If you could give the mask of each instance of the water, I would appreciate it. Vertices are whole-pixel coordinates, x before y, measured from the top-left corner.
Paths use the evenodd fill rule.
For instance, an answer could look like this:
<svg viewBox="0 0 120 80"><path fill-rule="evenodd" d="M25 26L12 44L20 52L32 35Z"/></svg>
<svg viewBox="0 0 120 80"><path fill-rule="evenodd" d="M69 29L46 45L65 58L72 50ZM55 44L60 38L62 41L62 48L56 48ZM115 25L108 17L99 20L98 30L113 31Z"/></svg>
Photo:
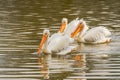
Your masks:
<svg viewBox="0 0 120 80"><path fill-rule="evenodd" d="M120 1L118 0L90 0L92 1L84 0L48 0L13 0L0 0L0 80L42 80L46 79L53 80L119 80L120 78L120 24ZM112 42L108 44L97 44L99 45L83 44L79 43L79 47L78 47L77 51L71 52L70 54L63 56L51 55L47 55L40 58L39 56L34 53L37 51L42 35L42 31L46 28L50 28L51 34L58 31L60 26L61 20L63 17L67 17L69 21L77 17L84 18L85 22L86 21L90 28L100 25L105 26L112 32Z"/></svg>

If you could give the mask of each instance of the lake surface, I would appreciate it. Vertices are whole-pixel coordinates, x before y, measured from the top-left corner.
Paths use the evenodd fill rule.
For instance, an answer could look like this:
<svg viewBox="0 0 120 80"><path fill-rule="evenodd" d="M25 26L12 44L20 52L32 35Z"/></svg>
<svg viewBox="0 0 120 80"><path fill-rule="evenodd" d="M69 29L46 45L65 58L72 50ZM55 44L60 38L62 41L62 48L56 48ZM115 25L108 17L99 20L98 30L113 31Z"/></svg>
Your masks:
<svg viewBox="0 0 120 80"><path fill-rule="evenodd" d="M47 80L45 79L52 80L120 80L120 0L65 0L0 0L0 80ZM99 44L95 45L87 44L83 44L79 43L79 47L78 47L77 51L71 52L70 54L63 56L51 55L47 55L42 57L38 57L38 55L34 54L37 50L41 39L43 30L46 28L50 29L51 34L58 31L61 23L61 19L64 17L68 18L69 22L77 17L82 18L86 21L90 28L98 26L106 26L112 33L112 42L107 44Z"/></svg>

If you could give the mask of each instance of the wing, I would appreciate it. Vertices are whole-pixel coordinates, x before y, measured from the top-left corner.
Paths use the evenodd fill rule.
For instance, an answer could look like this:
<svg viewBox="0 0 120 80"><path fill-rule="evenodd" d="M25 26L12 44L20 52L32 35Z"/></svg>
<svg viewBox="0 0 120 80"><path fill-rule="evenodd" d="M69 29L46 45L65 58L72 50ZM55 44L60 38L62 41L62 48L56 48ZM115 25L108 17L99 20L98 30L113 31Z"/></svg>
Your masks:
<svg viewBox="0 0 120 80"><path fill-rule="evenodd" d="M75 45L73 46L69 46L65 49L55 54L61 55L65 55L69 53L77 47L79 45Z"/></svg>
<svg viewBox="0 0 120 80"><path fill-rule="evenodd" d="M58 52L66 48L69 44L69 43L66 37L61 35L57 36L54 36L56 37L52 38L49 40L47 48L51 51L54 52Z"/></svg>
<svg viewBox="0 0 120 80"><path fill-rule="evenodd" d="M64 32L66 34L70 36L72 32L76 29L79 22L78 18L77 18L73 20L67 25L67 26Z"/></svg>
<svg viewBox="0 0 120 80"><path fill-rule="evenodd" d="M111 32L105 27L101 26L97 28L99 28L99 31L100 29L102 33L107 37L111 35Z"/></svg>
<svg viewBox="0 0 120 80"><path fill-rule="evenodd" d="M83 41L87 42L91 42L89 43L94 42L101 40L106 38L105 37L110 35L110 32L104 27L96 27L91 29L87 32L86 33L83 37Z"/></svg>

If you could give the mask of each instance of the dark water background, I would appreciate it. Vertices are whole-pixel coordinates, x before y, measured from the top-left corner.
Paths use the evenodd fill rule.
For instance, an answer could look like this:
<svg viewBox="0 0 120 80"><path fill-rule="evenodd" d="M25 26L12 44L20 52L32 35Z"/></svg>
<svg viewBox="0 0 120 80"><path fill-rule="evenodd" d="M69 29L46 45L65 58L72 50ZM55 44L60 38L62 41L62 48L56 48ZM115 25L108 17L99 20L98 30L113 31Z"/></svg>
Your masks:
<svg viewBox="0 0 120 80"><path fill-rule="evenodd" d="M42 80L46 79L53 80L120 80L120 0L65 0L0 0L0 80ZM86 21L90 28L95 27L100 25L105 26L112 32L112 42L108 44L100 44L96 45L86 44L80 44L79 42L79 48L76 52L72 52L72 53L65 56L56 56L50 55L39 58L36 54L32 54L37 51L42 35L42 31L46 28L50 28L51 34L58 31L61 21L62 17L66 17L70 21L75 18L78 17L82 18Z"/></svg>

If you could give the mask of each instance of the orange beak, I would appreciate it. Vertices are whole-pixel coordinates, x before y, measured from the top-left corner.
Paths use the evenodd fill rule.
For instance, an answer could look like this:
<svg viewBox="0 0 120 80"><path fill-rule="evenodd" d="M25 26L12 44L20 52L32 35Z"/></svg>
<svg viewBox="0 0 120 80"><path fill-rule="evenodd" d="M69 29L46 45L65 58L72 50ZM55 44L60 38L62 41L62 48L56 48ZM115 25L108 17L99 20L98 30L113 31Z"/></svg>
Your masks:
<svg viewBox="0 0 120 80"><path fill-rule="evenodd" d="M62 33L64 30L67 24L66 22L63 22L61 26L59 31Z"/></svg>
<svg viewBox="0 0 120 80"><path fill-rule="evenodd" d="M48 35L46 34L44 34L41 41L37 52L38 52L39 55L42 49L43 44L45 43L48 37Z"/></svg>
<svg viewBox="0 0 120 80"><path fill-rule="evenodd" d="M73 33L71 33L71 38L74 38L81 30L82 32L83 27L83 23L80 23Z"/></svg>

